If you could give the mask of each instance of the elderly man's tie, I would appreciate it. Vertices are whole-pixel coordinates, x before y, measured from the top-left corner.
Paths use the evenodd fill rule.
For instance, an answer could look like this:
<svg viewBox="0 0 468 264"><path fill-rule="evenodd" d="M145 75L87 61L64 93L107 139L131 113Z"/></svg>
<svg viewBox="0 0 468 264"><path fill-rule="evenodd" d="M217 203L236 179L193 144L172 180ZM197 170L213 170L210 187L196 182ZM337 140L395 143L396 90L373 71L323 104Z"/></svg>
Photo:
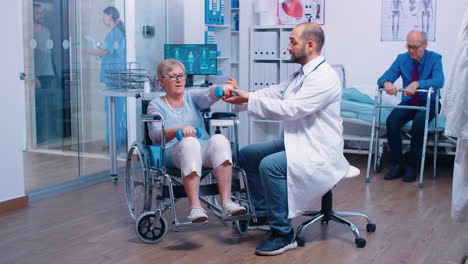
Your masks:
<svg viewBox="0 0 468 264"><path fill-rule="evenodd" d="M414 66L412 74L412 82L417 81L419 80L418 65L418 61L416 60L414 60L413 65ZM419 99L418 92L414 92L416 93L411 97L411 105L418 106L419 104Z"/></svg>

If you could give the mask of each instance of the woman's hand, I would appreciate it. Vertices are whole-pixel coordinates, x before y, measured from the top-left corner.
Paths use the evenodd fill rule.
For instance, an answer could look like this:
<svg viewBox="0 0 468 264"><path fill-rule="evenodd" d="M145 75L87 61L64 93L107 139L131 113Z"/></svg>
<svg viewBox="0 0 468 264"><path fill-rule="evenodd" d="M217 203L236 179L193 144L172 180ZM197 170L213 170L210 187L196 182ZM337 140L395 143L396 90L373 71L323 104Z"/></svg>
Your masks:
<svg viewBox="0 0 468 264"><path fill-rule="evenodd" d="M191 126L184 126L180 128L185 138L186 137L195 137L196 135L196 131L195 127Z"/></svg>
<svg viewBox="0 0 468 264"><path fill-rule="evenodd" d="M249 99L249 93L245 91L239 89L235 89L231 87L228 87L229 91L229 92L228 96L223 97L223 100L227 103L239 105L240 104L247 103Z"/></svg>
<svg viewBox="0 0 468 264"><path fill-rule="evenodd" d="M223 85L212 85L211 88L210 92L209 97L214 100L223 99L227 98L231 94L230 89L235 89L230 85L225 84ZM221 97L216 97L217 92L215 91L218 89L220 89L216 87L221 87L223 92Z"/></svg>

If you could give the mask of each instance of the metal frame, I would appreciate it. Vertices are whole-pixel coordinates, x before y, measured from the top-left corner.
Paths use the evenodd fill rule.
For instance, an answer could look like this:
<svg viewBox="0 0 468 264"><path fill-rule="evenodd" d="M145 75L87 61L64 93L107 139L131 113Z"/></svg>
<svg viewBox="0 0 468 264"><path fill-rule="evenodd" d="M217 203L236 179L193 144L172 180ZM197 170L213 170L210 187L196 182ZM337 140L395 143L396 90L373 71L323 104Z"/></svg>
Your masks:
<svg viewBox="0 0 468 264"><path fill-rule="evenodd" d="M396 108L418 110L422 110L426 111L425 115L424 134L422 154L421 160L419 182L418 187L423 189L423 176L424 170L426 149L428 133L429 116L429 112L431 100L431 96L434 91L436 98L438 98L438 89L433 88L425 89L417 89L417 92L422 93L428 93L426 101L426 106L418 106L386 105L382 105L382 94L384 88L378 87L375 96L374 112L371 133L371 138L369 147L367 167L365 182L370 183L370 170L372 155L374 152L374 171L377 171L377 160L379 156L379 145L380 117L382 108ZM434 148L433 171L433 179L437 178L436 177L437 147L438 143L437 120L439 109L439 104L435 103L435 118ZM398 89L397 92L403 92L405 89Z"/></svg>

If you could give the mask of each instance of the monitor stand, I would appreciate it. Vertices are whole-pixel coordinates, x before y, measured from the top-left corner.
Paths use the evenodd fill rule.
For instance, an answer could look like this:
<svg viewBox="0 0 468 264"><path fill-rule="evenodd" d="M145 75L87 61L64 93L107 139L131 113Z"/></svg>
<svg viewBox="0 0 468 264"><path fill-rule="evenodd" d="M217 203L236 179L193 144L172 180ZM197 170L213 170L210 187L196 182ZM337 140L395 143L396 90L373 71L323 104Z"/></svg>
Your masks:
<svg viewBox="0 0 468 264"><path fill-rule="evenodd" d="M193 79L194 76L191 74L187 74L186 82L185 86L186 84L186 87L192 87L194 82Z"/></svg>

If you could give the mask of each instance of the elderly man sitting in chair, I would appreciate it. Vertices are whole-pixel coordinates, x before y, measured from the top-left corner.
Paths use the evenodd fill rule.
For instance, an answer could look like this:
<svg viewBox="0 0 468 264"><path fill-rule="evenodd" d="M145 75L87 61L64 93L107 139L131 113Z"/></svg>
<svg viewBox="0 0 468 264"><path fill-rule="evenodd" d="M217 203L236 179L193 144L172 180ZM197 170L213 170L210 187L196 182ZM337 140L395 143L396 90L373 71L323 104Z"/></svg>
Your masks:
<svg viewBox="0 0 468 264"><path fill-rule="evenodd" d="M408 33L406 47L408 51L399 55L388 70L378 79L378 85L385 88L386 93L392 95L397 95L397 89L393 84L401 75L403 83L404 91L400 105L426 106L427 93L418 93L416 89L442 88L444 81L444 77L441 59L441 55L432 51L426 50L427 46L427 38L425 32L415 30ZM416 169L421 161L422 149L424 137L425 110L419 110L395 108L388 117L386 122L387 130L387 138L393 164L393 168L383 177L387 180L393 180L403 177L403 181L408 182L416 181ZM409 158L406 163L403 162L402 147L401 129L409 120L413 120L411 131L411 140ZM435 104L440 99L431 94L431 99L429 115L429 122L435 115Z"/></svg>

